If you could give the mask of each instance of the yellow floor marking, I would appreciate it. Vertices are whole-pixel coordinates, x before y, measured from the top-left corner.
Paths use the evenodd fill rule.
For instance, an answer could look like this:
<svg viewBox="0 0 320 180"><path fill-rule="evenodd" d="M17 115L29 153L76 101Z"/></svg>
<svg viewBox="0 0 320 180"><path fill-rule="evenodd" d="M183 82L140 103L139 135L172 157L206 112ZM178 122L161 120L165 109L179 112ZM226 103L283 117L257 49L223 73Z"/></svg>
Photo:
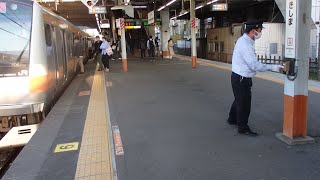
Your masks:
<svg viewBox="0 0 320 180"><path fill-rule="evenodd" d="M73 142L71 143L57 144L57 145L54 152L56 153L60 152L73 151L78 149L78 144L80 143L76 142Z"/></svg>
<svg viewBox="0 0 320 180"><path fill-rule="evenodd" d="M102 71L97 71L94 76L90 99L88 107L87 115L80 149L75 178L77 180L87 179L102 180L112 180L113 176L110 144L108 124L108 118L109 118L106 114L106 105L107 107L105 86L104 75Z"/></svg>
<svg viewBox="0 0 320 180"><path fill-rule="evenodd" d="M280 79L266 76L265 75L257 74L256 76L257 78L266 80L281 84L284 84L284 81ZM231 71L232 69L231 67L227 67L215 64L208 63L200 61L197 62L201 65L208 66L209 66L224 70ZM320 88L312 86L310 86L308 87L309 91L311 91L316 93L320 93ZM184 57L176 56L180 59L184 60L191 61L191 59L188 59Z"/></svg>

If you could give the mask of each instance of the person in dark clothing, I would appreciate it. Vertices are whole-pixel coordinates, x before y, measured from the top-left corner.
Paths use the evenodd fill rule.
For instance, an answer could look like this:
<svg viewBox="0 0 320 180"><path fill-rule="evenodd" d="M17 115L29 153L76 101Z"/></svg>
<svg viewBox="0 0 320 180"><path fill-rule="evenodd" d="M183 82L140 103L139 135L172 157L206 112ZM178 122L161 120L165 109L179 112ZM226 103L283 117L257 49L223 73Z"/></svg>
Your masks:
<svg viewBox="0 0 320 180"><path fill-rule="evenodd" d="M100 41L100 37L98 36L96 36L96 40L94 44L95 57L97 60L99 64L99 68L98 71L103 70L104 68L102 61L102 54L101 56L102 49L101 51L100 47L102 43L102 41Z"/></svg>
<svg viewBox="0 0 320 180"><path fill-rule="evenodd" d="M149 36L149 40L147 41L147 45L149 57L152 57L152 60L149 61L155 61L154 56L155 58L155 44L153 38L152 40L152 36Z"/></svg>
<svg viewBox="0 0 320 180"><path fill-rule="evenodd" d="M145 39L142 38L140 42L141 57L141 59L144 59L146 56L145 52L146 48L146 44Z"/></svg>

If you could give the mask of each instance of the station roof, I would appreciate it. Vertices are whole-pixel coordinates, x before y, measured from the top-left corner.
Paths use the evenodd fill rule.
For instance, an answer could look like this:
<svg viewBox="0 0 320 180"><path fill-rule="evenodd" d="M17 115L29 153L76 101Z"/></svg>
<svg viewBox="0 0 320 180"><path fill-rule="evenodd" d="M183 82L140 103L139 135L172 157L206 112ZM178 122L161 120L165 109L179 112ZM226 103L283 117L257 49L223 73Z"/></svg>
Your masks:
<svg viewBox="0 0 320 180"><path fill-rule="evenodd" d="M86 26L92 28L97 28L97 24L96 20L95 15L89 13L88 8L79 0L37 0L41 5L49 9L59 15L63 17L72 23L77 26ZM146 6L146 9L139 9L140 12L142 12L144 18L146 19L147 13L155 9L158 17L160 13L156 11L164 5L168 4L169 2L173 1L173 3L168 6L170 11L170 18L174 17L180 14L183 7L186 11L190 9L190 0L131 0L130 3L133 6ZM218 0L213 3L228 3L228 10L231 11L237 10L238 11L245 11L248 7L257 5L258 4L275 4L273 0ZM196 16L201 18L205 18L208 14L212 14L211 5L205 5L213 0L196 0L196 7L203 4L204 6L196 11ZM116 4L115 0L106 0L102 2L104 0L99 0L97 5L108 4ZM184 19L188 19L190 14L186 14L186 15L178 17ZM111 12L109 10L106 16L109 17ZM55 1L60 2L56 5ZM181 5L183 1L183 6Z"/></svg>

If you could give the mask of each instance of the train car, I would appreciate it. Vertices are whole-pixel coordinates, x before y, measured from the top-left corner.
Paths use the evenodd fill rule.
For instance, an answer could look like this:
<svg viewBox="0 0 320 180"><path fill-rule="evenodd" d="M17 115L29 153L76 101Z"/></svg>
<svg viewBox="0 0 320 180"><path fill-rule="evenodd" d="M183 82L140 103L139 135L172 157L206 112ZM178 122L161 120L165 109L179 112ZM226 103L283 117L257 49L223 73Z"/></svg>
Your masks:
<svg viewBox="0 0 320 180"><path fill-rule="evenodd" d="M13 1L9 0L0 1L0 107L0 131L1 135L0 148L1 149L23 146L28 142L38 127L41 121L52 106L78 71L78 58L74 56L76 48L81 49L81 53L85 57L88 49L87 45L88 35L72 24L65 19L40 6L37 2L22 0Z"/></svg>
<svg viewBox="0 0 320 180"><path fill-rule="evenodd" d="M242 24L235 24L231 27L227 27L208 29L207 40L207 59L218 61L222 62L231 63L232 59L232 55L235 44L237 40L242 34ZM255 42L255 48L258 59L281 59L284 57L285 31L285 23L263 23L264 28L262 32L263 34L261 38ZM311 42L310 49L313 49L313 56L310 52L311 57L315 57L316 51L316 43L312 35L311 38ZM310 33L314 34L316 33L316 29L312 29Z"/></svg>
<svg viewBox="0 0 320 180"><path fill-rule="evenodd" d="M223 27L219 28L207 29L207 59L218 61L222 62L231 63L232 55L234 47L235 44L237 40L241 35L241 30L242 26L240 25L234 25L231 27Z"/></svg>

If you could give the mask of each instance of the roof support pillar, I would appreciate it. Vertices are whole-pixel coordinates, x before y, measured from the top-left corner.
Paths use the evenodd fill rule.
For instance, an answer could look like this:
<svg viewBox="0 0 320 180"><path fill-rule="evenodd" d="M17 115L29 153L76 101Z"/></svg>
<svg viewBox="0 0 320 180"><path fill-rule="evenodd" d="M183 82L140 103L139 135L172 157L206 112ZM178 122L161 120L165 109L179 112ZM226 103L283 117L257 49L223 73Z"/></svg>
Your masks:
<svg viewBox="0 0 320 180"><path fill-rule="evenodd" d="M286 40L285 57L292 63L287 65L292 67L292 72L294 71L295 75L289 76L286 78L284 88L284 116L283 133L277 134L277 137L290 145L299 144L313 143L315 140L307 136L307 115L308 93L309 62L308 60L310 43L311 17L311 1L299 0L286 0Z"/></svg>
<svg viewBox="0 0 320 180"><path fill-rule="evenodd" d="M161 37L162 53L162 57L165 58L169 58L173 56L169 54L168 43L168 41L170 37L170 30L169 26L170 22L169 12L169 8L168 7L160 11L161 21L162 22L161 27Z"/></svg>
<svg viewBox="0 0 320 180"><path fill-rule="evenodd" d="M191 27L191 50L192 64L192 68L196 68L197 53L196 46L196 25L195 8L195 0L190 0L190 26L193 22L195 26Z"/></svg>

